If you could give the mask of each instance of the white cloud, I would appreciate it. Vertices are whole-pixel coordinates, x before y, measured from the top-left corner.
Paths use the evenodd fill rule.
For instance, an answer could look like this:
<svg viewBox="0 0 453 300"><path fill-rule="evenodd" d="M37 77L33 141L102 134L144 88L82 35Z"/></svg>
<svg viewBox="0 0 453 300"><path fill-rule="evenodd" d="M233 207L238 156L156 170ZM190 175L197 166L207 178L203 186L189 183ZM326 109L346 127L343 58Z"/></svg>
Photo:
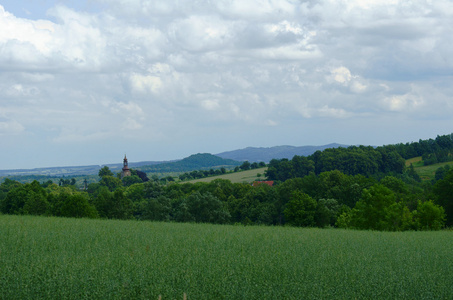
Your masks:
<svg viewBox="0 0 453 300"><path fill-rule="evenodd" d="M351 73L347 68L343 67L339 67L331 71L332 76L334 81L335 81L341 84L346 85L351 81L352 77Z"/></svg>
<svg viewBox="0 0 453 300"><path fill-rule="evenodd" d="M294 15L296 9L295 5L297 2L285 0L250 0L252 1L235 0L231 1L227 0L217 1L217 6L220 12L232 18L248 18L253 21L259 19L271 19L285 17Z"/></svg>
<svg viewBox="0 0 453 300"><path fill-rule="evenodd" d="M353 91L355 93L362 93L362 92L366 91L367 87L368 86L358 81L353 81L353 82L351 86L351 91Z"/></svg>
<svg viewBox="0 0 453 300"><path fill-rule="evenodd" d="M364 93L367 89L367 84L358 76L352 75L350 70L343 66L330 70L330 74L327 78L328 82L339 84L345 87L349 87L349 90L354 93Z"/></svg>
<svg viewBox="0 0 453 300"><path fill-rule="evenodd" d="M407 93L409 94L398 95L394 95L387 97L383 100L383 104L385 108L391 111L399 112L410 111L416 109L421 106L424 102L422 98L420 96L412 94L413 93Z"/></svg>
<svg viewBox="0 0 453 300"><path fill-rule="evenodd" d="M229 46L228 44L231 40L233 36L232 31L233 22L226 21L213 16L191 16L182 20L177 20L170 25L169 30L169 36L175 44L179 45L183 49L189 51L207 51L218 50Z"/></svg>
<svg viewBox="0 0 453 300"><path fill-rule="evenodd" d="M52 22L44 20L33 21L17 18L13 15L5 11L3 7L0 4L0 28L3 28L0 32L0 44L5 44L9 42L14 42L20 45L30 45L40 53L47 55L51 54L51 49L48 45L52 43L52 34L55 30L55 26ZM18 60L21 57L17 57Z"/></svg>
<svg viewBox="0 0 453 300"><path fill-rule="evenodd" d="M327 105L324 106L318 110L318 114L323 117L334 118L345 118L350 117L353 115L351 113L346 111L345 109L339 108L334 108L330 107Z"/></svg>
<svg viewBox="0 0 453 300"><path fill-rule="evenodd" d="M286 32L292 33L296 35L300 35L303 34L303 30L298 23L291 23L285 20L276 24L267 25L269 31L275 33L288 33Z"/></svg>
<svg viewBox="0 0 453 300"><path fill-rule="evenodd" d="M142 93L146 93L150 92L154 93L158 93L162 86L162 81L159 77L155 76L149 75L131 74L131 84L133 89L138 92Z"/></svg>

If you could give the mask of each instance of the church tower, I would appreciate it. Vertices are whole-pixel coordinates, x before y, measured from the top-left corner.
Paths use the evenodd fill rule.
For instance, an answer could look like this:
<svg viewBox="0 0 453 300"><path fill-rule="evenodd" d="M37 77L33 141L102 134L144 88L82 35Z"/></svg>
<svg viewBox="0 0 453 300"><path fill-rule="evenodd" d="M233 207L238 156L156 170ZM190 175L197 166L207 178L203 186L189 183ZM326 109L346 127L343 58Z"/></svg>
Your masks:
<svg viewBox="0 0 453 300"><path fill-rule="evenodd" d="M123 166L121 174L121 179L128 176L131 176L131 172L128 166L128 161L126 155L125 156L123 162Z"/></svg>

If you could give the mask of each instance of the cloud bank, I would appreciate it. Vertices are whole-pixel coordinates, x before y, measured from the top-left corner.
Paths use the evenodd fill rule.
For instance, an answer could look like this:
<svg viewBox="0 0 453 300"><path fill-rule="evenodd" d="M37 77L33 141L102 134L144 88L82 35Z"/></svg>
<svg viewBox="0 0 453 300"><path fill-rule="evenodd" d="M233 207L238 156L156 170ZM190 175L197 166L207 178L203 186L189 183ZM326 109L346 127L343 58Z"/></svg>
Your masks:
<svg viewBox="0 0 453 300"><path fill-rule="evenodd" d="M181 158L196 152L218 152L251 146L326 144L332 142L379 145L414 140L452 132L451 117L453 110L453 45L450 41L453 34L453 4L449 1L401 1L397 0L341 1L252 0L208 1L139 1L91 0L70 8L67 3L55 1L40 18L18 16L19 4L0 5L0 132L2 153L13 158L3 162L2 170L8 168L116 162L127 152L133 161Z"/></svg>

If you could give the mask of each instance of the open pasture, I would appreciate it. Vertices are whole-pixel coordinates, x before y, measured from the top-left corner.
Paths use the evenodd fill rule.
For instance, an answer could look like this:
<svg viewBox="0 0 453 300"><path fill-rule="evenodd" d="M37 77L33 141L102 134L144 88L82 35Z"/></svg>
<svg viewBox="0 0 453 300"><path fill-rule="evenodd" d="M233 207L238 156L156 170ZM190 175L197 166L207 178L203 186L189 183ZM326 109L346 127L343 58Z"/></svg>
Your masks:
<svg viewBox="0 0 453 300"><path fill-rule="evenodd" d="M444 163L439 163L431 165L426 166L422 166L414 168L415 170L423 180L431 180L435 178L435 173L437 169L441 167L445 167L446 165L450 165L448 166L453 167L453 163L451 162L442 162Z"/></svg>
<svg viewBox="0 0 453 300"><path fill-rule="evenodd" d="M415 167L423 166L423 164L422 157L420 156L416 157L410 159L407 159L405 165L406 163L406 167L408 167L412 164Z"/></svg>
<svg viewBox="0 0 453 300"><path fill-rule="evenodd" d="M268 167L259 168L250 170L236 172L215 176L192 180L183 182L183 183L190 182L188 183L205 182L210 182L216 179L224 179L229 180L233 183L250 183L257 180L266 180L265 173ZM257 174L261 174L262 176L258 178Z"/></svg>
<svg viewBox="0 0 453 300"><path fill-rule="evenodd" d="M453 299L453 231L425 232L378 232L329 229L307 229L284 227L255 227L98 220L73 219L0 215L0 299L159 299L182 299L185 292L188 299Z"/></svg>

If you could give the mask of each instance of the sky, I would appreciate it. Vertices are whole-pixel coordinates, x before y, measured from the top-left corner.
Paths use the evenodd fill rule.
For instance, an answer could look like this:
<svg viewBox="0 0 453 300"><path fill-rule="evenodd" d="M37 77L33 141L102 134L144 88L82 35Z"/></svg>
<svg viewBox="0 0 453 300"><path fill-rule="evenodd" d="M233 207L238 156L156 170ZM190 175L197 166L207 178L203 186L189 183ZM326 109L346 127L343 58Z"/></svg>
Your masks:
<svg viewBox="0 0 453 300"><path fill-rule="evenodd" d="M372 145L376 146L427 139L453 132L453 1L448 0L308 0L81 0L75 1L51 0L0 0L0 169L12 169L121 163L125 153L131 162L180 159L196 153L216 153L249 147L324 145L331 143Z"/></svg>

